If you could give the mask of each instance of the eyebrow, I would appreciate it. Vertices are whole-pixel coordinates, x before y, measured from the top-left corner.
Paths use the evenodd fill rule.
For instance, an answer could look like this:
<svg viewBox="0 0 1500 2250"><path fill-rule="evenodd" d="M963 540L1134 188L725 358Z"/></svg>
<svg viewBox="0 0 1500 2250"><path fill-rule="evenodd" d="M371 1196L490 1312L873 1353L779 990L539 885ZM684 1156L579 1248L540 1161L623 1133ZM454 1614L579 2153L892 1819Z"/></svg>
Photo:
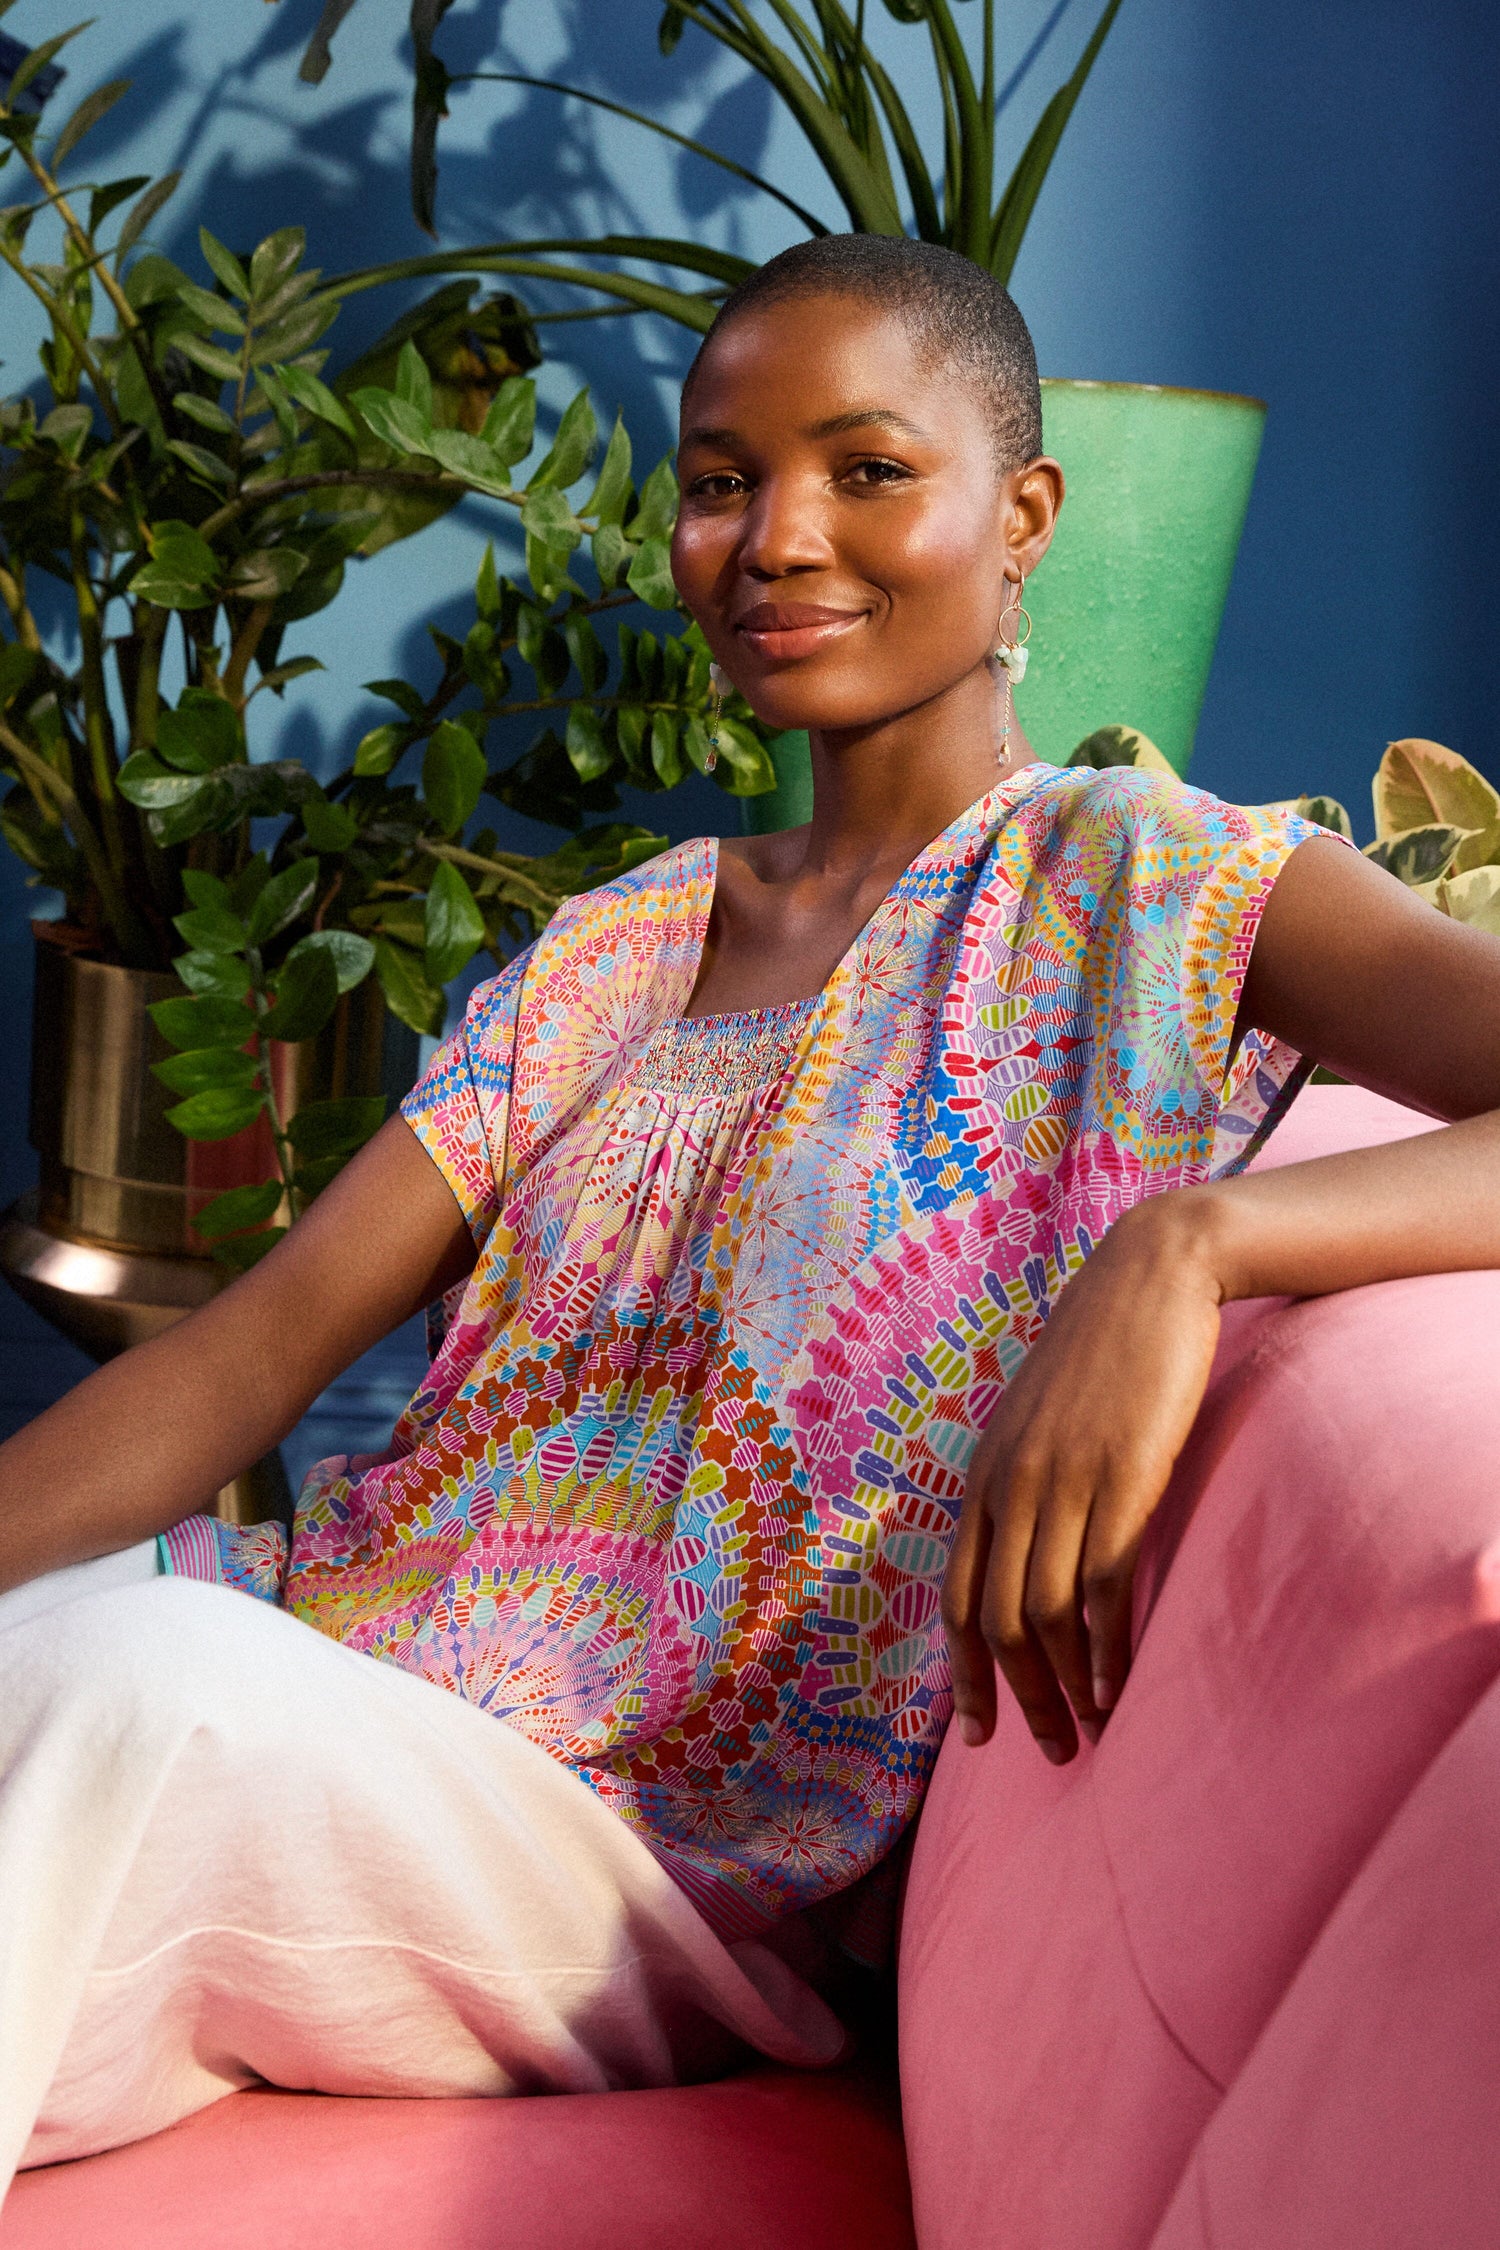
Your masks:
<svg viewBox="0 0 1500 2250"><path fill-rule="evenodd" d="M931 434L892 409L870 406L851 409L808 426L803 434L815 440L844 434L864 428L877 427L920 441L928 441ZM683 447L695 444L708 448L731 449L742 441L741 433L729 427L693 425L683 432L681 442Z"/></svg>

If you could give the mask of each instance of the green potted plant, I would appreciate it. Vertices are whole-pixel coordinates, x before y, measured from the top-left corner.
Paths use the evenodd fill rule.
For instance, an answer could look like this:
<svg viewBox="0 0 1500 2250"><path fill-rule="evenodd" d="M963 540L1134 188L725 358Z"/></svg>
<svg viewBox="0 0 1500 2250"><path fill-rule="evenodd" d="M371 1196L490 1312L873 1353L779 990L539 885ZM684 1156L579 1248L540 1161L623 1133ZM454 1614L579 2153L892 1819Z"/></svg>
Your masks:
<svg viewBox="0 0 1500 2250"><path fill-rule="evenodd" d="M405 316L375 350L335 375L323 341L350 290L308 268L300 229L281 229L243 259L204 232L201 282L149 248L148 230L176 182L72 180L75 150L123 87L91 94L42 154L25 84L61 42L48 42L20 69L0 107L0 159L26 173L30 194L0 215L0 261L46 310L41 387L0 404L0 835L65 905L61 921L39 926L33 1129L44 1160L41 1204L8 1218L0 1264L41 1307L97 1352L120 1347L212 1289L211 1244L230 1265L260 1254L387 1112L387 1022L432 1034L441 1026L444 987L481 946L497 954L541 927L559 900L659 848L662 838L605 820L619 777L662 789L708 761L708 652L675 614L666 551L677 491L667 463L636 488L628 433L618 423L601 455L588 396L575 398L533 467L537 345L522 306L457 283ZM423 526L471 492L517 512L526 568L506 577L486 554L465 639L435 633L436 679L371 683L392 711L333 778L264 752L277 698L318 660L287 642L334 597L351 562ZM580 832L549 855L509 853L473 821L484 793ZM717 779L733 793L767 787L771 768L746 712L721 718ZM78 654L66 663L45 640L34 597L39 580L66 589ZM542 724L528 750L492 772L485 742L494 720L514 713ZM601 638L596 619L642 603L667 612L664 630Z"/></svg>

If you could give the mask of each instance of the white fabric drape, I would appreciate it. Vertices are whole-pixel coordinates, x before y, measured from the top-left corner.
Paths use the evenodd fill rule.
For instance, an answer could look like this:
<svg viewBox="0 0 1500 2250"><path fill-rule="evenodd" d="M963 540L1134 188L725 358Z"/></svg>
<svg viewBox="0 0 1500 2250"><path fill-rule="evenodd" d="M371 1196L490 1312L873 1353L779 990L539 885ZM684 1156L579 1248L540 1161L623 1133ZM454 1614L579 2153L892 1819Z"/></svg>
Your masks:
<svg viewBox="0 0 1500 2250"><path fill-rule="evenodd" d="M724 2068L746 2043L782 2061L815 2066L834 2059L844 2035L825 2003L760 1944L722 1945L638 1839L576 1777L505 1724L420 1679L341 1647L275 1609L224 1590L152 1573L149 1546L0 1596L0 2188L17 2167L90 2153L158 2129L250 2082L371 2095L480 2095L658 2085Z"/></svg>

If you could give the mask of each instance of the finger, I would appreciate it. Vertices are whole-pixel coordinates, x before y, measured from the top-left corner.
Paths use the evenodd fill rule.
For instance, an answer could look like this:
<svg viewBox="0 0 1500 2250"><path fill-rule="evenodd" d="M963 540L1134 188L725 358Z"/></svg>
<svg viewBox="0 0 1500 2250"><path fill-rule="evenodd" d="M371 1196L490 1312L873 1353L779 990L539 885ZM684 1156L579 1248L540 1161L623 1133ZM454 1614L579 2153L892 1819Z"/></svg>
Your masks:
<svg viewBox="0 0 1500 2250"><path fill-rule="evenodd" d="M1084 1613L1083 1564L1092 1495L1089 1485L1076 1483L1056 1486L1040 1518L1027 1569L1024 1603L1027 1623L1079 1722L1096 1728L1098 1711L1094 1701L1090 1637Z"/></svg>
<svg viewBox="0 0 1500 2250"><path fill-rule="evenodd" d="M962 1741L974 1747L988 1740L994 1730L996 1706L994 1663L982 1633L980 1618L983 1584L991 1537L990 1518L975 1497L965 1499L944 1579L941 1598L941 1615L948 1646L956 1720Z"/></svg>
<svg viewBox="0 0 1500 2250"><path fill-rule="evenodd" d="M1042 1751L1055 1763L1067 1762L1078 1746L1072 1715L1054 1669L1026 1615L1026 1584L1044 1487L1042 1470L1014 1460L1004 1471L1004 1498L998 1509L990 1502L997 1519L985 1580L981 1617L984 1639Z"/></svg>
<svg viewBox="0 0 1500 2250"><path fill-rule="evenodd" d="M1132 1652L1133 1592L1147 1507L1122 1505L1114 1495L1095 1505L1084 1549L1082 1577L1088 1627L1092 1697L1097 1710L1106 1714L1117 1703L1129 1672Z"/></svg>

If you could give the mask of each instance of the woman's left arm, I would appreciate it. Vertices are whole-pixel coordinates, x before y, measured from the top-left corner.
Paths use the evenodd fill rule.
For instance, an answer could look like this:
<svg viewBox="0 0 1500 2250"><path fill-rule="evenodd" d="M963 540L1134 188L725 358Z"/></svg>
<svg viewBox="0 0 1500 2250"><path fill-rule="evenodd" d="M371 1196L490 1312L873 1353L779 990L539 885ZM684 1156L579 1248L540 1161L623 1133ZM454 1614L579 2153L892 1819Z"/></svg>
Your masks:
<svg viewBox="0 0 1500 2250"><path fill-rule="evenodd" d="M1076 1751L1075 1720L1092 1732L1117 1698L1129 1665L1132 1584L1140 1542L1204 1396L1225 1302L1263 1295L1313 1296L1412 1274L1500 1266L1500 941L1452 921L1346 847L1315 837L1293 852L1266 905L1244 988L1239 1024L1263 1029L1353 1081L1452 1123L1445 1131L1150 1198L1120 1219L1066 1291L978 1444L942 1598L962 1737L981 1743L994 1729L997 1664L1045 1753L1061 1763Z"/></svg>

